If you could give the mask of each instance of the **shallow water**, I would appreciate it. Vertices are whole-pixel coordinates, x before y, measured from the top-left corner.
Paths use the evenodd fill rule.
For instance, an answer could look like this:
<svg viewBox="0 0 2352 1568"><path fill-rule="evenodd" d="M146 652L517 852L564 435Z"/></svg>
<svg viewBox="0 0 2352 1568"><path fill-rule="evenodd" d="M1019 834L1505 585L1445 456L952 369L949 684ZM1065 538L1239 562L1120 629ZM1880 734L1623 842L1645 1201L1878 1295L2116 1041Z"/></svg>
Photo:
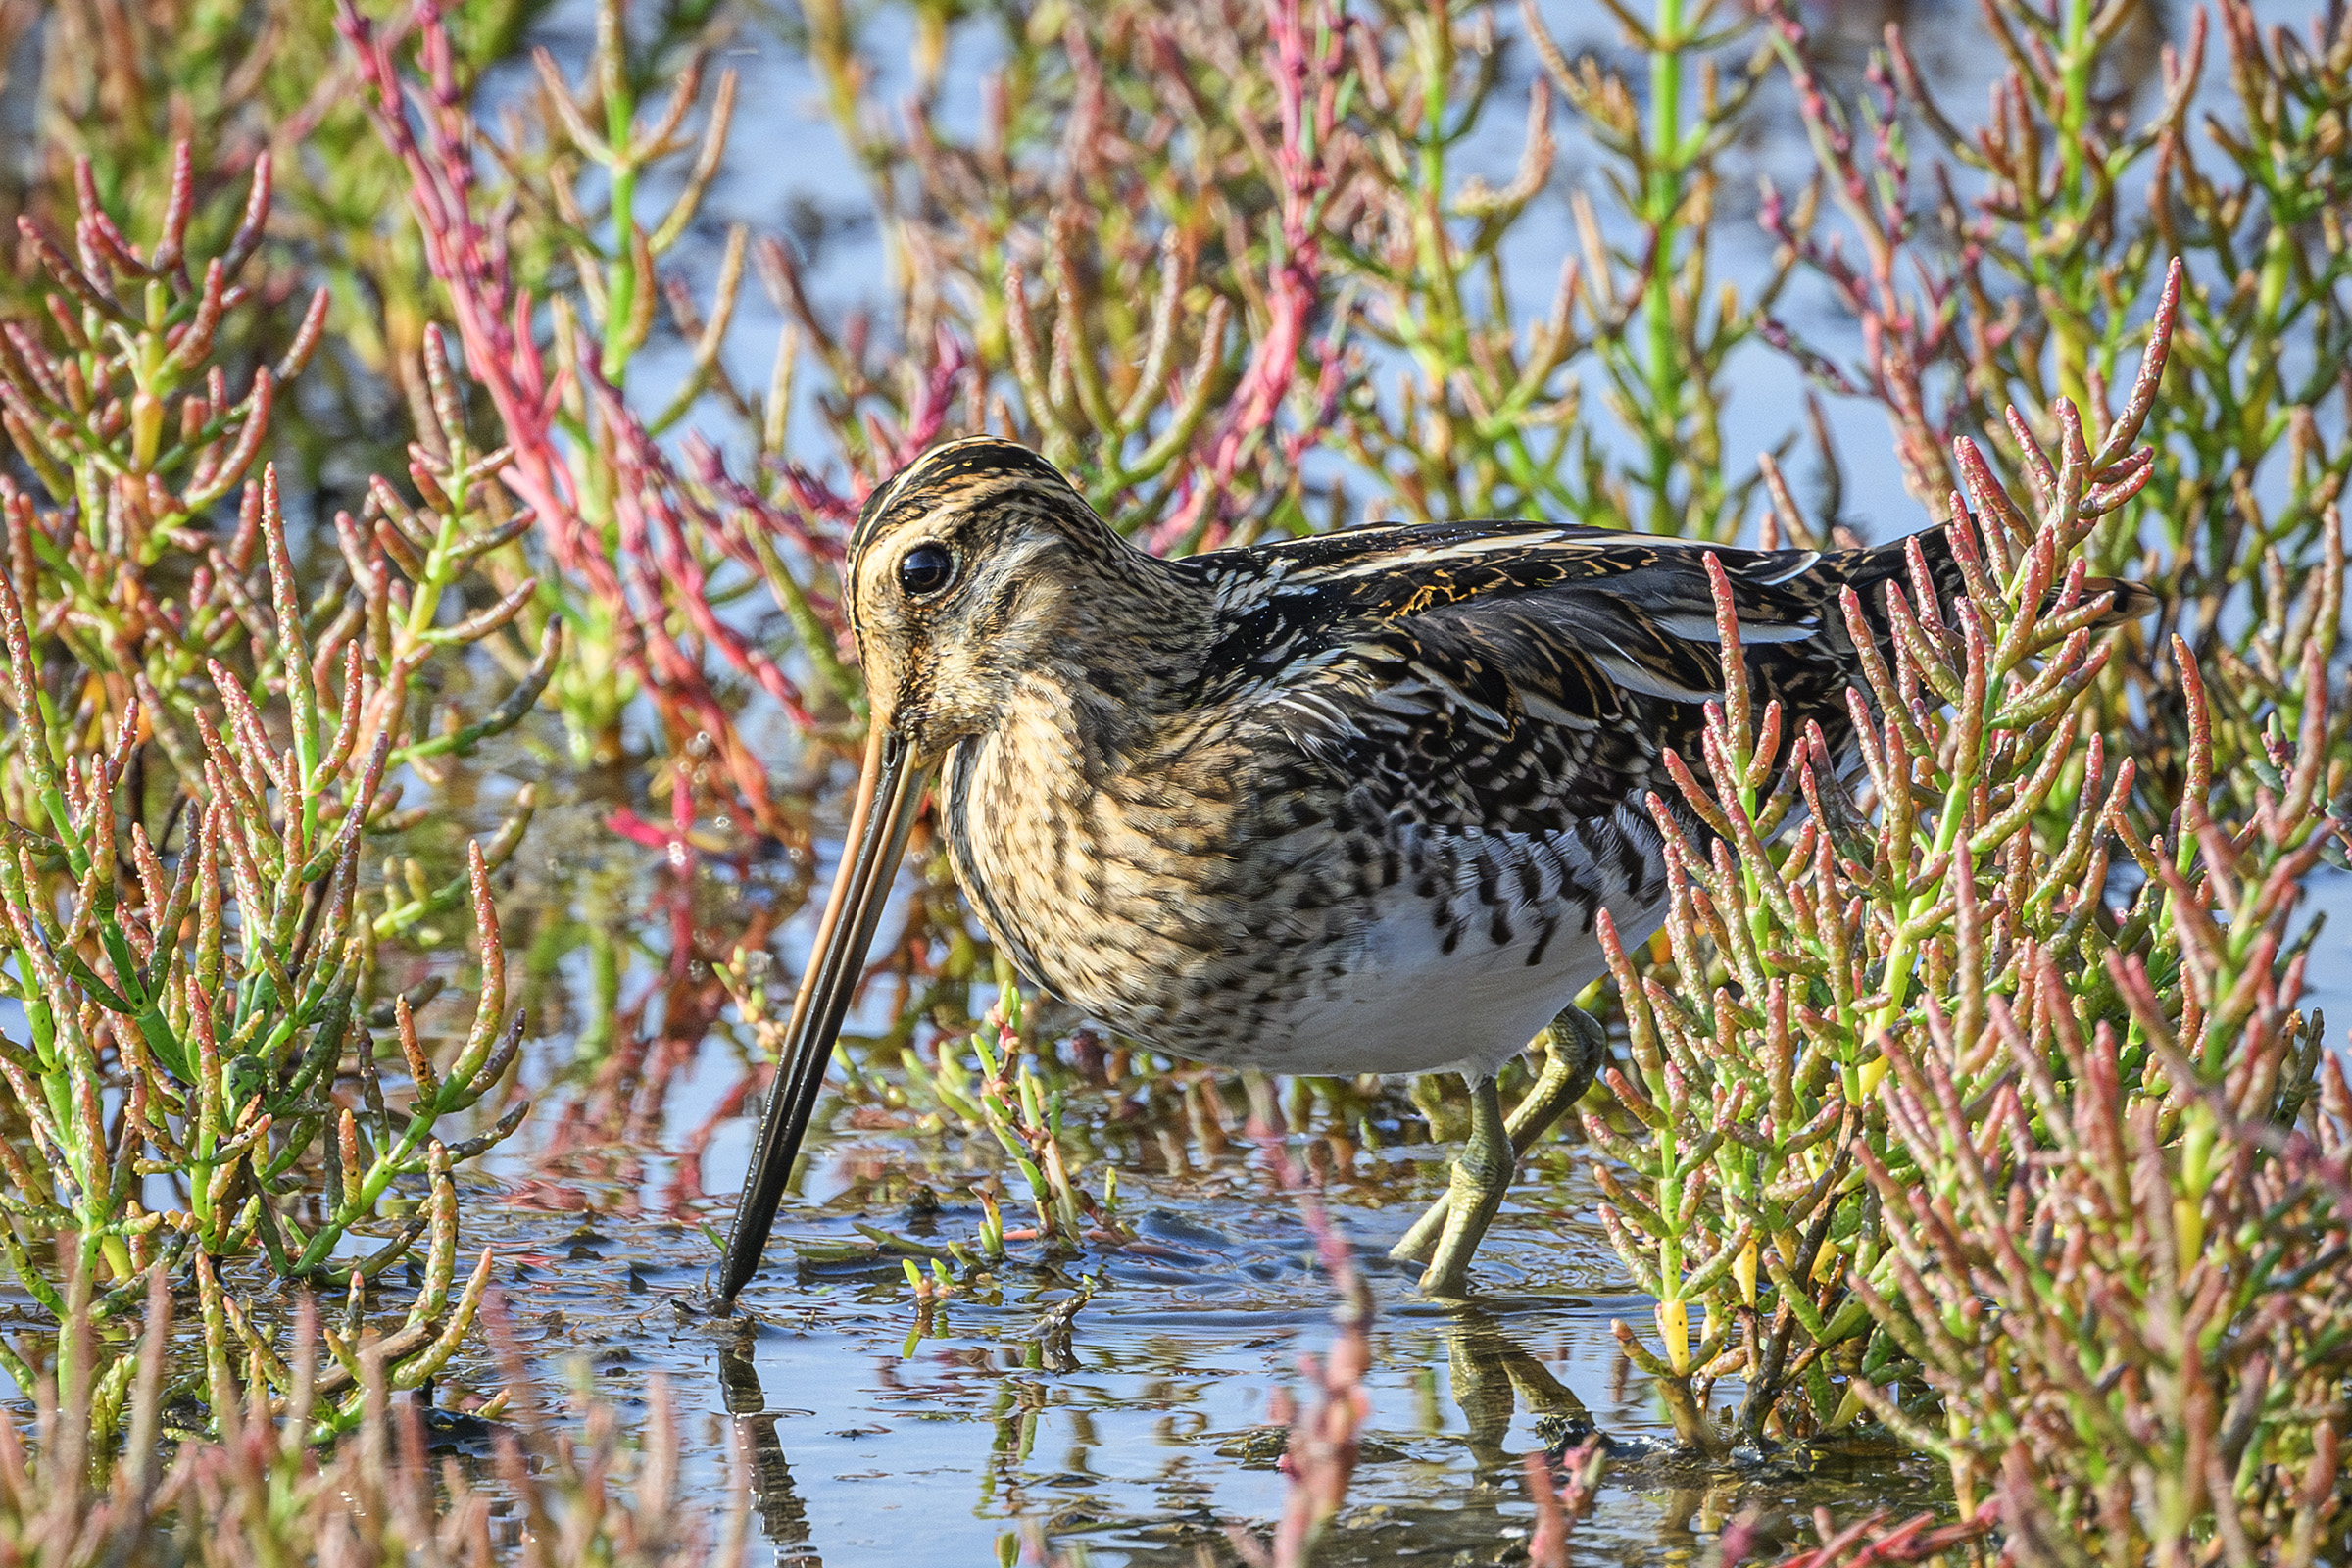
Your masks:
<svg viewBox="0 0 2352 1568"><path fill-rule="evenodd" d="M1191 1562L1197 1544L1229 1561L1226 1529L1274 1520L1285 1496L1268 1401L1285 1385L1313 1400L1297 1362L1332 1344L1334 1292L1316 1263L1313 1238L1262 1151L1236 1148L1191 1179L1121 1177L1120 1206L1144 1247L1054 1258L1018 1247L991 1283L934 1306L917 1305L896 1257L814 1263L795 1259L810 1244L861 1244L860 1223L919 1242L971 1237L981 1217L977 1203L910 1204L913 1180L873 1183L784 1213L765 1273L744 1296L758 1325L745 1333L692 1315L714 1253L701 1231L668 1219L615 1212L588 1191L577 1214L473 1204L474 1238L500 1246L519 1336L542 1358L586 1357L596 1391L636 1416L655 1371L668 1374L698 1480L721 1505L730 1420L752 1448L760 1528L782 1562L988 1562L1006 1535L1083 1544L1102 1563ZM1610 1319L1647 1323L1649 1299L1628 1292L1592 1212L1592 1184L1562 1148L1546 1152L1481 1252L1478 1298L1465 1307L1430 1304L1380 1254L1439 1181L1438 1152L1423 1146L1381 1158L1366 1179L1331 1182L1330 1216L1357 1249L1377 1301L1362 1454L1338 1537L1317 1561L1505 1561L1530 1525L1520 1456L1594 1428L1625 1446L1577 1543L1623 1561L1669 1560L1750 1509L1788 1535L1823 1501L1838 1511L1934 1503L1938 1478L1927 1462L1870 1449L1713 1469L1664 1454L1668 1431L1647 1385L1617 1353ZM811 1187L839 1186L846 1166L929 1165L936 1152L856 1133L831 1138ZM1089 1279L1096 1291L1060 1333L1052 1320Z"/></svg>

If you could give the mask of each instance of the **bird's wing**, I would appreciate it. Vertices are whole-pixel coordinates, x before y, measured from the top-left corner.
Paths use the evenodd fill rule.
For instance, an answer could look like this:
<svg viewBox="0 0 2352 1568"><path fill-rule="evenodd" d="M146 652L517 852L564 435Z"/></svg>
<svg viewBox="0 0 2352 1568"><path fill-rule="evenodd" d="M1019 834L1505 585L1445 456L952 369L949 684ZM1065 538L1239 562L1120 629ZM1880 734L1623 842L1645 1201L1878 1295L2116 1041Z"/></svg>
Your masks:
<svg viewBox="0 0 2352 1568"><path fill-rule="evenodd" d="M1720 647L1703 548L1608 530L1506 524L1368 529L1247 553L1256 579L1211 662L1210 676L1254 689L1253 711L1329 776L1346 779L1391 820L1540 832L1582 817L1606 816L1664 783L1659 755L1673 746L1696 768L1703 704L1721 694ZM1719 549L1761 696L1783 691L1834 721L1852 657L1834 595L1860 575L1857 556Z"/></svg>

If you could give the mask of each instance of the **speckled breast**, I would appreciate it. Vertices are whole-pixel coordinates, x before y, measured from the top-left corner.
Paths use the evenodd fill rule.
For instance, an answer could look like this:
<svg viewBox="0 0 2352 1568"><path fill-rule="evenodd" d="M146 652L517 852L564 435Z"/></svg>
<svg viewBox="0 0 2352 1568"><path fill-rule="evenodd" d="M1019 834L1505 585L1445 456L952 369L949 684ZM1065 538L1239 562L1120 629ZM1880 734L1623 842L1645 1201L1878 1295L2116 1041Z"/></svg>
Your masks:
<svg viewBox="0 0 2352 1568"><path fill-rule="evenodd" d="M1092 754L1074 737L1074 716L1048 691L1023 700L1004 726L951 753L941 786L954 867L982 924L1027 976L1119 1032L1175 1055L1298 1073L1486 1071L1519 1049L1602 967L1592 916L1600 900L1576 897L1570 884L1598 882L1629 942L1647 936L1663 887L1652 835L1636 854L1610 853L1600 836L1647 829L1639 812L1544 834L1432 833L1351 821L1341 791L1301 789L1293 770L1271 764L1239 736L1196 736L1141 761ZM1601 870L1632 862L1631 886Z"/></svg>
<svg viewBox="0 0 2352 1568"><path fill-rule="evenodd" d="M1067 699L1050 688L1022 694L998 728L952 751L941 781L941 803L957 878L982 924L1026 975L1121 1033L1176 1055L1251 1062L1282 1047L1288 1015L1345 983L1360 961L1380 873L1351 859L1324 812L1296 790L1269 795L1245 744L1230 736L1193 735L1150 758L1125 758L1086 746Z"/></svg>

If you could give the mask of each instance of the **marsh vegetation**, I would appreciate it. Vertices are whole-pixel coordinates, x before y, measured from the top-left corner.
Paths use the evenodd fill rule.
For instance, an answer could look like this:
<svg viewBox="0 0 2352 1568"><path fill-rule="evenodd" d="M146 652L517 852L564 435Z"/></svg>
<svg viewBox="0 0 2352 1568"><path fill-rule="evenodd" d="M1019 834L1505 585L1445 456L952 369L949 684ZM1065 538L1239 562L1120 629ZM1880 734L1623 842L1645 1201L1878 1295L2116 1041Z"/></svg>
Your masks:
<svg viewBox="0 0 2352 1568"><path fill-rule="evenodd" d="M30 1562L973 1560L1727 1560L2305 1563L2340 1559L2352 1307L2352 1095L2317 1002L2340 985L2348 741L2340 495L2352 459L2352 20L2340 4L2044 0L1869 8L1660 0L1648 11L1233 0L1025 5L0 0L0 197L19 239L0 280L0 1557ZM1830 544L1950 524L1970 591L1948 613L1914 582L1857 706L1863 762L1848 770L1729 678L1683 793L1720 842L1676 849L1674 916L1592 996L1617 1053L1580 1122L1534 1152L1464 1305L1428 1303L1380 1255L1441 1186L1466 1112L1446 1082L1262 1078L1152 1057L1020 985L918 835L766 1278L717 1319L703 1293L825 878L865 721L838 571L864 492L935 439L985 428L1035 445L1139 543L1185 552L1387 518L1554 516L1728 543ZM2099 577L2144 582L2154 612L2096 632Z"/></svg>

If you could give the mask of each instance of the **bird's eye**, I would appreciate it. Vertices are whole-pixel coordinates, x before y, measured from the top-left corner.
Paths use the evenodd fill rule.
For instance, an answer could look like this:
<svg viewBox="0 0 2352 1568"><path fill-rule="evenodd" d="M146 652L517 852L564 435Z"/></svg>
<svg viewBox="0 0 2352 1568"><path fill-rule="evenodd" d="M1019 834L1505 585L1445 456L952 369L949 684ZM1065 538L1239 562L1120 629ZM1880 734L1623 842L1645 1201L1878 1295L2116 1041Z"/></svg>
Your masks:
<svg viewBox="0 0 2352 1568"><path fill-rule="evenodd" d="M920 597L934 593L945 587L953 576L954 557L945 546L935 543L921 543L907 551L899 564L899 581L904 592L912 597Z"/></svg>

